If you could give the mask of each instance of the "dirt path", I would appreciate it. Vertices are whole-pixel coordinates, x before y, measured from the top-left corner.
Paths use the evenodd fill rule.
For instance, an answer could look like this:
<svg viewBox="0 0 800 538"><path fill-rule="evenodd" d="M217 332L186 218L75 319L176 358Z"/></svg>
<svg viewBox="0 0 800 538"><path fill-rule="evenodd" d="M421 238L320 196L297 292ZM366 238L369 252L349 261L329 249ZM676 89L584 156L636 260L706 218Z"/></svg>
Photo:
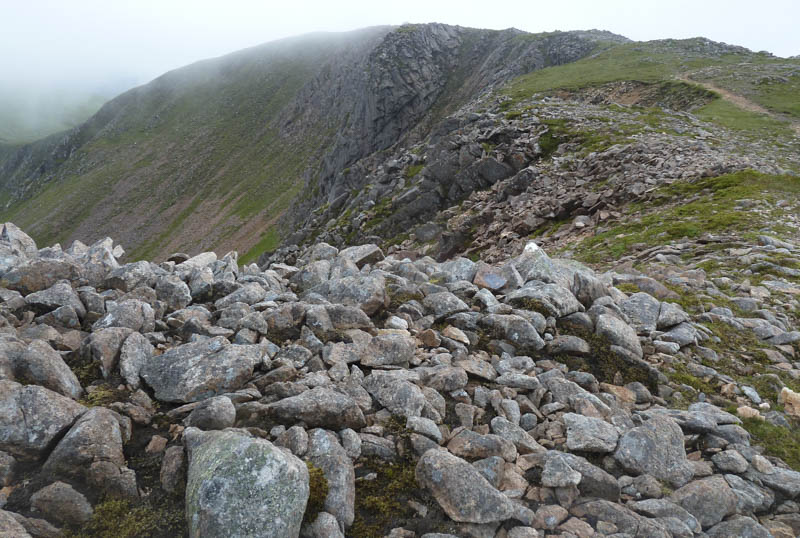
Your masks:
<svg viewBox="0 0 800 538"><path fill-rule="evenodd" d="M684 73L677 76L678 79L685 82L702 86L706 89L717 93L724 99L745 110L756 113L766 115L781 121L788 121L793 130L800 136L800 121L793 120L789 119L782 115L773 112L741 95L735 94L725 89L709 83L694 80L690 78L688 73Z"/></svg>

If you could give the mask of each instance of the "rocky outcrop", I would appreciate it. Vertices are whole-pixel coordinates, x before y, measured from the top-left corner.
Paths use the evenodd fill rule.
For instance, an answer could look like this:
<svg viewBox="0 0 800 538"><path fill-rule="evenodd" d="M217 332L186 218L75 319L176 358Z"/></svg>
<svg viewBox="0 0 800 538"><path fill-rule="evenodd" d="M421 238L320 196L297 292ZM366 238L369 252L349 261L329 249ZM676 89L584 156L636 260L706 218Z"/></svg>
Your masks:
<svg viewBox="0 0 800 538"><path fill-rule="evenodd" d="M444 530L455 536L478 532L511 536L627 533L651 536L678 536L779 533L797 523L800 473L758 446L748 431L754 419L791 429L793 392L786 386L770 395L743 382L718 394L691 392L682 385L689 372L704 373L694 355L712 356L707 316L734 317L721 309L693 315L676 303L665 302L658 281L639 276L639 292L627 289L625 276L550 257L533 242L524 246L520 255L494 267L460 258L445 262L388 255L375 244L340 250L320 242L297 256L297 265L240 266L233 257L206 255L157 265L145 261L108 268L97 289L82 281L58 283L58 295L83 304L80 331L38 314L46 302L39 293L3 292L0 397L0 480L11 492L4 507L27 529L93 526L108 502L159 512L174 532L191 535L344 536L372 528L383 536L400 527L409 536ZM790 352L775 335L792 334L791 327L764 312L759 322L737 321L764 345L767 358ZM98 322L128 302L153 314L152 324L120 327ZM10 226L15 238L0 245L14 251L20 266L48 251L26 251L23 232ZM166 290L192 289L200 273L207 290L186 304L172 301ZM55 379L73 379L75 390L67 395L57 393ZM503 275L513 286L485 286L489 274ZM83 270L90 263L65 253L63 257ZM371 283L368 288L336 283L349 278ZM693 339L677 345L675 333L692 332ZM382 296L378 308L364 297ZM774 412L767 400L784 405Z"/></svg>

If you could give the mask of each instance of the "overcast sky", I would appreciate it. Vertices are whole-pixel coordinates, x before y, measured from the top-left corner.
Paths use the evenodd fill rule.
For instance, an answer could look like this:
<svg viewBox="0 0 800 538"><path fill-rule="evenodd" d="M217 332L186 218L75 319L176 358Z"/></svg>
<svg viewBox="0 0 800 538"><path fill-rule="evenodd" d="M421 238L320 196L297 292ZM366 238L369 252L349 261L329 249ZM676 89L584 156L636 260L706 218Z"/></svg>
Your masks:
<svg viewBox="0 0 800 538"><path fill-rule="evenodd" d="M52 90L76 85L85 88L130 86L143 83L170 69L282 37L317 31L344 31L372 25L412 22L437 22L495 29L514 27L531 32L595 28L606 29L637 40L702 36L784 56L800 54L800 0L535 0L469 1L404 0L397 2L342 0L337 1L169 0L0 0L0 88L29 86Z"/></svg>

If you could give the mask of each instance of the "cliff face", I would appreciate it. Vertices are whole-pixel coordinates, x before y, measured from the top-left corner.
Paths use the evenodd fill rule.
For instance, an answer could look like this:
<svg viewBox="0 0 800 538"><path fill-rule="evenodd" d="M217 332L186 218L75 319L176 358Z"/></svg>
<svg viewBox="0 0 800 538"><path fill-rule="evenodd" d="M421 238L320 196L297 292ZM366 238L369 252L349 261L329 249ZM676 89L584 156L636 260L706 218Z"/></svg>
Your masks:
<svg viewBox="0 0 800 538"><path fill-rule="evenodd" d="M355 186L344 173L351 164L404 138L424 137L434 121L483 92L531 70L576 60L592 52L600 42L621 42L624 38L601 32L563 33L533 35L513 30L489 31L430 24L372 28L344 34L321 34L275 42L176 70L109 102L87 122L69 132L5 152L0 157L0 184L5 218L14 218L41 240L95 239L113 232L133 248L133 255L165 255L174 250L235 249L256 255L294 227L295 215L334 200Z"/></svg>

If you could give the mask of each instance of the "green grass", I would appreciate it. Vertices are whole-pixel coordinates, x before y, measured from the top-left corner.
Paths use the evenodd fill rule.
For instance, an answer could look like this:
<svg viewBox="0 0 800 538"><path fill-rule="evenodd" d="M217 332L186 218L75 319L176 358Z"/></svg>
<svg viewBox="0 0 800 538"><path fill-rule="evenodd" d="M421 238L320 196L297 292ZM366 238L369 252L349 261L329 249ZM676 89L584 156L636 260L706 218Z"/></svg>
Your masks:
<svg viewBox="0 0 800 538"><path fill-rule="evenodd" d="M415 177L421 172L424 167L424 164L418 164L414 165L411 165L407 167L404 174L406 178L410 179Z"/></svg>
<svg viewBox="0 0 800 538"><path fill-rule="evenodd" d="M792 132L787 122L781 121L765 115L745 110L728 101L721 99L716 99L695 112L698 118L721 125L727 128L739 131L747 131L756 135L771 137L777 136L791 136Z"/></svg>
<svg viewBox="0 0 800 538"><path fill-rule="evenodd" d="M763 85L758 85L759 91L752 97L756 102L773 111L797 118L800 118L800 76L794 76L789 78L787 83Z"/></svg>
<svg viewBox="0 0 800 538"><path fill-rule="evenodd" d="M775 219L750 211L739 211L733 208L737 200L748 199L760 199L774 202L783 197L800 195L800 178L793 176L768 175L749 170L690 182L679 182L659 188L656 196L644 204L632 204L624 224L613 225L574 245L577 260L593 263L615 260L632 251L634 245L653 246L684 238L695 238L707 233L717 234L730 232L751 233L766 226L775 227L776 219L780 219L780 209L773 209ZM677 205L663 207L670 202Z"/></svg>
<svg viewBox="0 0 800 538"><path fill-rule="evenodd" d="M659 82L681 72L716 64L730 64L742 61L745 57L735 54L718 57L689 56L681 51L682 46L690 44L693 40L678 41L673 47L664 46L659 42L632 43L615 46L573 63L544 69L519 77L508 86L504 92L516 101L528 98L537 93L547 92L557 89L574 89L620 81L631 80L646 82Z"/></svg>
<svg viewBox="0 0 800 538"><path fill-rule="evenodd" d="M766 454L780 458L793 469L800 471L800 429L796 428L787 429L756 418L743 418L743 427L751 434L753 443L764 447Z"/></svg>
<svg viewBox="0 0 800 538"><path fill-rule="evenodd" d="M335 49L313 40L305 46L292 48L269 45L237 53L230 57L196 64L171 73L151 85L113 102L84 131L72 156L55 169L52 180L29 193L29 198L2 212L2 218L19 224L44 245L69 238L92 217L91 229L124 223L130 231L124 245L134 257L157 257L184 229L201 229L200 247L210 250L239 231L243 222L255 219L263 223L262 230L285 211L306 186L305 171L316 172L309 165L330 146L334 130L320 123L322 112L306 119L307 129L289 128L277 122L291 101ZM209 211L213 211L214 228L208 229ZM98 232L114 235L113 229L102 229ZM217 76L222 68L227 69L225 77ZM188 248L187 239L176 248Z"/></svg>
<svg viewBox="0 0 800 538"><path fill-rule="evenodd" d="M281 238L277 230L273 227L268 230L262 237L259 242L240 258L240 264L245 265L256 261L262 253L274 250L279 246Z"/></svg>

